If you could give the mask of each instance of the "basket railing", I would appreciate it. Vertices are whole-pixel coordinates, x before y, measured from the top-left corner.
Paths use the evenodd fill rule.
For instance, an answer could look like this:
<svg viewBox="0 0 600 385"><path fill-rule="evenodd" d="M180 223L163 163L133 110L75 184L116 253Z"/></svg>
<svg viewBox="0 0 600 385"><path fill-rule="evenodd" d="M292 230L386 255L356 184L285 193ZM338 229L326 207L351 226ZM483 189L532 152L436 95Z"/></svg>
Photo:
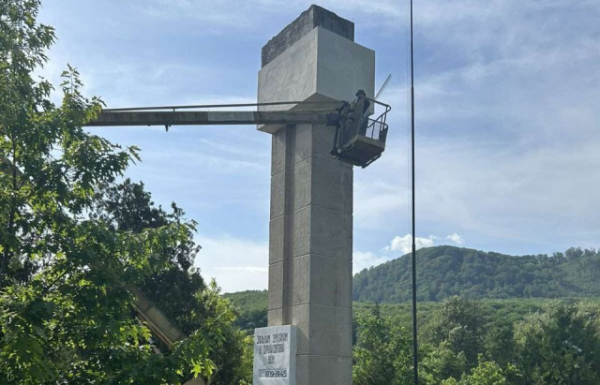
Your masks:
<svg viewBox="0 0 600 385"><path fill-rule="evenodd" d="M391 110L391 106L370 98L366 98L370 101L376 104L380 105L384 107L384 112L374 119L370 118L366 115L361 118L363 119L367 119L368 123L365 131L364 136L380 141L385 142L387 137L388 125L386 122L388 112Z"/></svg>

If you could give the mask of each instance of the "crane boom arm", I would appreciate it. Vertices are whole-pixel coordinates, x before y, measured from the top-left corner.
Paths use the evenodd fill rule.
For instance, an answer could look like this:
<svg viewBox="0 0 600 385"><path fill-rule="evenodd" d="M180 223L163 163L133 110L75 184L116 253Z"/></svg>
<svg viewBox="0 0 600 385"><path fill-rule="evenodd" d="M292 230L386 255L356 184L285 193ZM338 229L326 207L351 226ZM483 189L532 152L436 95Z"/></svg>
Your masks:
<svg viewBox="0 0 600 385"><path fill-rule="evenodd" d="M311 112L301 111L134 111L116 111L104 110L95 121L88 122L87 126L145 126L160 125L164 126L179 125L240 125L269 124L328 124L328 115L326 111Z"/></svg>

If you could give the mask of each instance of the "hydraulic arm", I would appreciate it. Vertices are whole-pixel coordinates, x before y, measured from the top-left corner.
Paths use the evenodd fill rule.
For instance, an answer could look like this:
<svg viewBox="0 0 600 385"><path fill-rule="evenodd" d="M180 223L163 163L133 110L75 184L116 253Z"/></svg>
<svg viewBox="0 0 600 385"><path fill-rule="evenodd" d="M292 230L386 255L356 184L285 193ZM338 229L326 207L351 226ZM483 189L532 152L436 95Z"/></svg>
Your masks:
<svg viewBox="0 0 600 385"><path fill-rule="evenodd" d="M162 125L166 126L179 125L242 125L265 124L328 124L328 117L327 113L283 111L140 111L134 110L130 111L110 110L104 110L96 120L86 124L90 126L131 126Z"/></svg>
<svg viewBox="0 0 600 385"><path fill-rule="evenodd" d="M387 132L386 116L392 107L373 99L365 98L363 90L363 98L351 103L342 101L322 102L282 102L243 104L157 107L110 109L103 110L97 119L86 125L91 126L164 126L168 132L169 127L176 125L184 126L209 125L270 125L275 126L305 124L336 126L335 136L331 138L333 146L331 154L341 161L364 168L380 157L385 148ZM286 105L308 105L318 105L310 110L242 111L205 111L209 108L238 107L251 107L258 108L267 106ZM384 112L375 119L368 118L369 108L362 106L372 102L384 108Z"/></svg>

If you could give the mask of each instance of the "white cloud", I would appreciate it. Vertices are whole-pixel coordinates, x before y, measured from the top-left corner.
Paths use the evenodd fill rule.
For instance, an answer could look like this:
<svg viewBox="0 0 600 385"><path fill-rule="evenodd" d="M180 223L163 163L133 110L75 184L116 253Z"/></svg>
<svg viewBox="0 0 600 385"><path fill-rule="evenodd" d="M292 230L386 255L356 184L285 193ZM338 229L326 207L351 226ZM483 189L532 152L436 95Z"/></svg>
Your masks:
<svg viewBox="0 0 600 385"><path fill-rule="evenodd" d="M139 0L129 3L138 11L145 16L152 19L165 21L168 20L194 20L203 22L205 31L214 26L228 26L238 29L243 28L247 28L252 18L250 12L251 6L251 2L241 2L237 0L222 0L215 2L204 0ZM234 8L237 12L231 12Z"/></svg>
<svg viewBox="0 0 600 385"><path fill-rule="evenodd" d="M587 136L588 143L579 143L573 146L556 143L550 146L503 151L493 150L473 144L430 143L427 147L428 156L422 157L420 177L419 200L422 208L419 212L420 220L459 225L463 228L491 237L513 239L540 239L562 236L576 237L594 229L598 236L599 203L592 192L600 189L600 180L595 176L600 168L600 155L597 151L600 140Z"/></svg>
<svg viewBox="0 0 600 385"><path fill-rule="evenodd" d="M390 242L390 244L382 248L379 254L369 251L365 252L359 251L355 251L353 255L353 270L354 274L364 269L379 265L388 261L394 259L412 252L412 239L411 234L405 234L407 235L394 237ZM415 242L416 250L426 247L431 247L435 245L436 241L440 240L440 237L433 235L426 237L416 237ZM457 234L452 235L447 237L449 240L452 236L452 241L458 241L462 242L462 238Z"/></svg>
<svg viewBox="0 0 600 385"><path fill-rule="evenodd" d="M259 273L265 274L268 273L268 267L246 266L230 266L226 267L215 267L215 270L234 271L238 272Z"/></svg>
<svg viewBox="0 0 600 385"><path fill-rule="evenodd" d="M454 233L448 236L445 238L453 242L458 245L462 245L464 244L464 240L463 237L456 233Z"/></svg>
<svg viewBox="0 0 600 385"><path fill-rule="evenodd" d="M400 251L403 255L412 252L412 238L411 234L407 234L403 236L397 236L392 239L390 246L387 247L386 250L393 251ZM430 236L426 238L420 237L416 237L415 241L415 245L417 250L425 247L429 247L433 246L435 241L438 238L430 234Z"/></svg>
<svg viewBox="0 0 600 385"><path fill-rule="evenodd" d="M379 265L391 259L389 256L383 255L378 255L372 252L367 252L355 251L353 254L353 275L361 271L366 268Z"/></svg>
<svg viewBox="0 0 600 385"><path fill-rule="evenodd" d="M268 243L239 238L227 235L216 237L197 236L197 242L203 247L196 259L195 265L201 269L201 273L205 280L215 278L219 286L226 292L232 292L246 290L263 290L267 288L268 274Z"/></svg>
<svg viewBox="0 0 600 385"><path fill-rule="evenodd" d="M170 161L184 164L188 167L207 167L208 169L217 171L222 174L232 174L241 173L246 175L255 173L258 171L269 171L266 162L260 162L248 161L237 159L231 159L230 157L206 155L198 152L186 151L180 151L167 154L150 154L143 158L150 160L160 161L168 157Z"/></svg>
<svg viewBox="0 0 600 385"><path fill-rule="evenodd" d="M380 254L368 251L367 252L355 251L353 255L353 270L354 274L363 270L363 269L379 265L388 261L394 259L412 252L412 238L410 233L403 236L397 236L392 239L389 245L382 248ZM426 237L417 237L415 240L416 250L426 247L431 247L443 238L433 235ZM464 238L456 233L454 233L444 238L453 242L458 245L464 244ZM392 253L394 252L401 252L399 253Z"/></svg>

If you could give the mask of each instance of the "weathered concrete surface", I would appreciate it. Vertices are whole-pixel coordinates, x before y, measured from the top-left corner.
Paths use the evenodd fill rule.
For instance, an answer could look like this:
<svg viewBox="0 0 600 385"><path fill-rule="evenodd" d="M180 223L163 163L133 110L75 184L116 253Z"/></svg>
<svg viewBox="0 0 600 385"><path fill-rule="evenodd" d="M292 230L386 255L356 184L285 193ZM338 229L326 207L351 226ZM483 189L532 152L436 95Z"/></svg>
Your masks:
<svg viewBox="0 0 600 385"><path fill-rule="evenodd" d="M271 190L271 209L269 259L269 326L292 324L298 326L298 385L308 385L318 383L350 384L352 360L352 205L353 171L350 165L337 161L328 154L335 129L321 125L297 125L286 127L273 135L273 160ZM318 374L316 370L323 360L332 364L324 373Z"/></svg>
<svg viewBox="0 0 600 385"><path fill-rule="evenodd" d="M272 133L272 154L269 259L269 326L284 325L297 325L297 385L333 384L348 385L352 384L352 252L353 174L352 166L334 159L329 153L332 147L335 129L322 124L265 125L258 129ZM374 89L374 52L322 27L328 20L320 20L318 25L311 30L296 25L285 29L280 40L288 48L266 62L259 74L258 102L299 100L352 100L357 89L363 89L372 97ZM272 106L261 110L315 109L315 105L303 106ZM290 38L291 31L304 35ZM325 18L330 13L318 11ZM332 109L331 105L320 108Z"/></svg>
<svg viewBox="0 0 600 385"><path fill-rule="evenodd" d="M375 71L375 52L321 27L316 27L298 40L286 50L259 71L258 102L307 101L311 102L349 100L354 99L357 89L364 89L367 95L372 97L374 93ZM333 110L340 105L336 104L296 104L259 107L259 111L290 110ZM282 128L283 124L260 125L258 130L273 133Z"/></svg>
<svg viewBox="0 0 600 385"><path fill-rule="evenodd" d="M270 40L262 49L262 68L286 50L301 38L316 27L320 27L337 34L352 41L354 40L354 23L340 17L334 13L316 5L312 5L309 9L304 12L295 20L286 27L277 35Z"/></svg>

